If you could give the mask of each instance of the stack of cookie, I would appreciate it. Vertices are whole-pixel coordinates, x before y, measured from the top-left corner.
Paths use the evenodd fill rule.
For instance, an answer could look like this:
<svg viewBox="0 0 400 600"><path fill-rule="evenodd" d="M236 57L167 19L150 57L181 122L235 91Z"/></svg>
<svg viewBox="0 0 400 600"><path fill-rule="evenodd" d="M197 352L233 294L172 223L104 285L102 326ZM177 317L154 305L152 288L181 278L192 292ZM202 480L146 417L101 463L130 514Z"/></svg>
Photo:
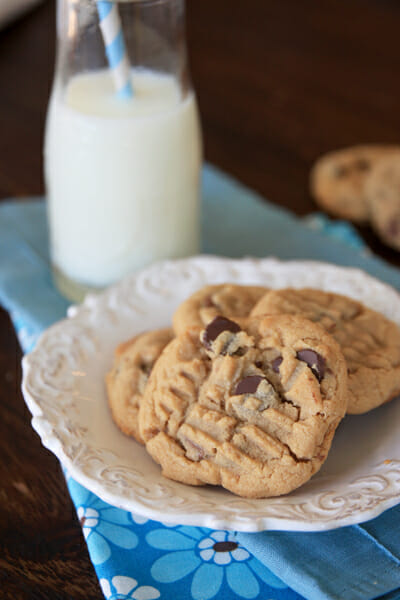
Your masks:
<svg viewBox="0 0 400 600"><path fill-rule="evenodd" d="M173 317L173 328L144 333L116 348L114 367L106 376L109 403L114 420L121 430L143 444L156 462L160 464L164 476L191 485L217 484L241 496L263 498L288 493L309 480L319 469L327 457L335 431L345 413L361 414L379 406L400 394L400 331L396 324L358 302L344 296L312 289L293 289L271 290L261 287L222 284L203 288L180 305Z"/></svg>
<svg viewBox="0 0 400 600"><path fill-rule="evenodd" d="M400 146L364 145L349 148L327 154L319 159L312 168L310 185L312 194L319 205L328 212L336 216L361 224L369 222L382 241L395 249L400 250Z"/></svg>

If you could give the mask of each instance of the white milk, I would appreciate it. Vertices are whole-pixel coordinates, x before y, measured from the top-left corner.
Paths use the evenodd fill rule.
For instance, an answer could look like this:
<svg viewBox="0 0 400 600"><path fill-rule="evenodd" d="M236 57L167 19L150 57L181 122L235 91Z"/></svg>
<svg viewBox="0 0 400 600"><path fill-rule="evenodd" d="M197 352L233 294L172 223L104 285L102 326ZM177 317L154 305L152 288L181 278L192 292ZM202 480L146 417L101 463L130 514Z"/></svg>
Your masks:
<svg viewBox="0 0 400 600"><path fill-rule="evenodd" d="M131 71L135 95L132 100L117 100L109 72L105 70L73 77L64 95L56 84L50 103L45 138L45 173L47 190L52 260L55 267L69 278L90 286L103 286L117 280L129 271L142 267L158 259L180 257L196 253L199 249L199 178L201 158L201 143L196 103L192 93L183 100L173 77L143 70Z"/></svg>

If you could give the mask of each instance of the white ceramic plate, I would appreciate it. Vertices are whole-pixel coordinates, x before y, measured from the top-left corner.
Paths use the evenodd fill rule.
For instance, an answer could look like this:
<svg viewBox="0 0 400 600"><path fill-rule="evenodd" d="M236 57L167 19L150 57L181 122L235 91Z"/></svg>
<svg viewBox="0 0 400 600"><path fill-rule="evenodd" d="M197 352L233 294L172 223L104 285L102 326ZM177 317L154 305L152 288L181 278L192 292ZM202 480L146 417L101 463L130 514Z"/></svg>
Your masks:
<svg viewBox="0 0 400 600"><path fill-rule="evenodd" d="M366 415L346 417L337 431L329 457L323 467L308 483L289 495L264 500L242 499L222 489L211 487L191 487L162 478L159 466L152 461L142 446L122 434L112 422L107 404L103 379L112 362L114 348L120 342L144 330L169 325L174 310L183 299L205 284L226 282L256 284L264 284L270 287L312 287L346 294L381 312L400 325L400 300L395 290L360 271L314 262L281 262L274 259L255 260L251 259L235 260L204 256L185 260L159 263L125 280L98 296L88 296L83 305L71 308L68 318L49 328L41 337L35 349L23 360L23 393L33 417L32 422L44 445L54 453L77 481L113 505L160 521L243 531L271 529L306 531L327 530L371 519L400 501L400 401L396 400Z"/></svg>

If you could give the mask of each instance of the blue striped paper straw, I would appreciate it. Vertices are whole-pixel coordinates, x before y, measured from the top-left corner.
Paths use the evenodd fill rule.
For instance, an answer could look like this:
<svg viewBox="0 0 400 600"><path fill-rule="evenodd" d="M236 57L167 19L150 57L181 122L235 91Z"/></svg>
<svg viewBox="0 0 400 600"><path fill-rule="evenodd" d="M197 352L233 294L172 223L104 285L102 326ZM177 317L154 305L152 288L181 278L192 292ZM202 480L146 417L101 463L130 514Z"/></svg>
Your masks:
<svg viewBox="0 0 400 600"><path fill-rule="evenodd" d="M132 98L133 94L133 90L131 82L131 77L130 66L126 50L122 29L121 21L116 4L114 0L97 0L97 7L100 20L100 27L104 41L107 58L112 74L118 97L123 98Z"/></svg>

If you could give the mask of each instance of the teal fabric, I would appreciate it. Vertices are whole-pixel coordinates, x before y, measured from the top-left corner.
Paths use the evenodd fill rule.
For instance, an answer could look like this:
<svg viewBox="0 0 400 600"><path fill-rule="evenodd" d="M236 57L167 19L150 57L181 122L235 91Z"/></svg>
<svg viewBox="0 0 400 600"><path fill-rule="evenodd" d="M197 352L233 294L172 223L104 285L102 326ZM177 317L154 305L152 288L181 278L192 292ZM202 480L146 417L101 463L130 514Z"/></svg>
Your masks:
<svg viewBox="0 0 400 600"><path fill-rule="evenodd" d="M400 506L395 507L369 523L322 533L263 532L258 534L230 533L192 527L169 527L111 507L83 488L66 474L69 490L81 521L91 557L105 596L108 600L127 598L186 598L196 600L243 598L290 600L302 597L312 600L400 600ZM203 179L203 252L234 257L271 255L284 259L313 259L361 268L400 290L400 271L372 255L348 223L331 221L320 214L301 220L284 210L263 200L256 194L214 168L206 166ZM0 205L0 302L9 311L24 351L30 351L42 330L65 315L68 304L53 287L49 266L45 210L44 202L35 198L24 201L10 201ZM217 542L234 540L238 548L221 553L213 549Z"/></svg>
<svg viewBox="0 0 400 600"><path fill-rule="evenodd" d="M371 521L360 525L319 533L304 533L268 532L257 534L238 533L237 537L243 546L267 566L292 588L310 600L319 600L323 598L353 600L378 598L390 590L393 592L387 598L400 598L400 505Z"/></svg>

